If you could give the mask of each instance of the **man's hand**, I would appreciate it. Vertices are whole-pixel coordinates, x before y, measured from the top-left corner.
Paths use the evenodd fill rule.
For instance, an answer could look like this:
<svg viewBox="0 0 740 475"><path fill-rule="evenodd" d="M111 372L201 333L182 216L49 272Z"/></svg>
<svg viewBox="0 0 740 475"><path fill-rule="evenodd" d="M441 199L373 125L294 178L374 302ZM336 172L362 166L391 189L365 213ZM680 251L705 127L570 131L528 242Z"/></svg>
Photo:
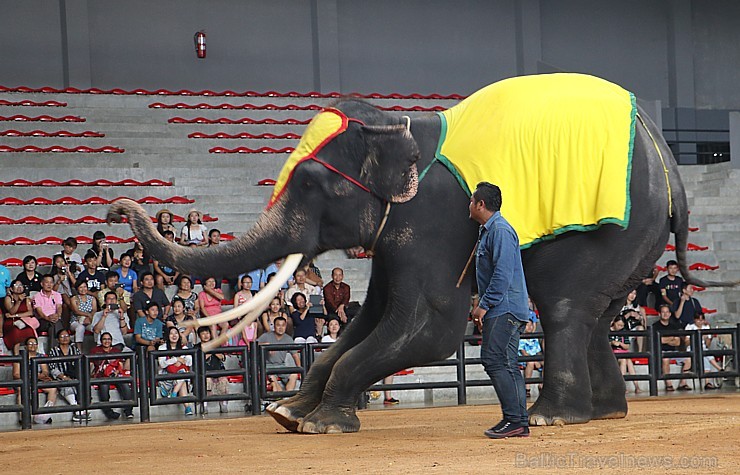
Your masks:
<svg viewBox="0 0 740 475"><path fill-rule="evenodd" d="M478 327L479 331L483 332L482 331L483 319L487 311L487 310L480 307L481 306L476 306L472 313L473 319L474 324Z"/></svg>

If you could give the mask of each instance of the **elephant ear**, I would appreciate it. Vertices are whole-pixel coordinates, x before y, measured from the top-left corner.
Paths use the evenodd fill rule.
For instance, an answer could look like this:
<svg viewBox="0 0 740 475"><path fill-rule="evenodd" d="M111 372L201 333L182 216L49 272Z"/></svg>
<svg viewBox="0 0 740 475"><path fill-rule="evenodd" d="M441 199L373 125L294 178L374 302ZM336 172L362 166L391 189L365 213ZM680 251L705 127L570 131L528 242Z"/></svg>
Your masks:
<svg viewBox="0 0 740 475"><path fill-rule="evenodd" d="M418 176L416 164L420 154L418 145L405 125L393 125L373 126L362 126L362 130L366 145L366 154L361 169L360 175L361 179L370 188L373 193L389 202L396 203L402 203L410 200L416 195L418 184Z"/></svg>

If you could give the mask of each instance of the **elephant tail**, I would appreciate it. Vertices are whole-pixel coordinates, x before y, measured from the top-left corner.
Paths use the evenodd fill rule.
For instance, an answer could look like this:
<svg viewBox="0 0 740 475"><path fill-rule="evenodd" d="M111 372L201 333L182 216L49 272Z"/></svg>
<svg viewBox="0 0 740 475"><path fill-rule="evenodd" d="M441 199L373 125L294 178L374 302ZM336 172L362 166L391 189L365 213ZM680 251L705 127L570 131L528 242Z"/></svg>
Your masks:
<svg viewBox="0 0 740 475"><path fill-rule="evenodd" d="M703 287L730 287L740 285L740 281L706 281L694 276L688 268L686 254L687 252L689 228L689 219L688 206L685 192L674 160L670 160L669 175L672 187L671 196L672 200L673 212L670 223L671 227L671 231L675 236L676 259L678 263L681 275L687 283Z"/></svg>

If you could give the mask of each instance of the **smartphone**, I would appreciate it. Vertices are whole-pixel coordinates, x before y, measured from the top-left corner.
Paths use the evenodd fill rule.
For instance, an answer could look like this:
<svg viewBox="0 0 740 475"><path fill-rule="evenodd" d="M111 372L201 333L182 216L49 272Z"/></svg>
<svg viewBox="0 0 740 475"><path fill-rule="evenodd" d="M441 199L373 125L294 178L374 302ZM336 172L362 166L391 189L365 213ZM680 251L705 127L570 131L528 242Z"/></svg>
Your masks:
<svg viewBox="0 0 740 475"><path fill-rule="evenodd" d="M110 311L114 310L118 310L120 308L118 304L109 304L108 306L108 310Z"/></svg>
<svg viewBox="0 0 740 475"><path fill-rule="evenodd" d="M124 288L124 284L122 283L118 283L114 285L116 289L120 288Z"/></svg>

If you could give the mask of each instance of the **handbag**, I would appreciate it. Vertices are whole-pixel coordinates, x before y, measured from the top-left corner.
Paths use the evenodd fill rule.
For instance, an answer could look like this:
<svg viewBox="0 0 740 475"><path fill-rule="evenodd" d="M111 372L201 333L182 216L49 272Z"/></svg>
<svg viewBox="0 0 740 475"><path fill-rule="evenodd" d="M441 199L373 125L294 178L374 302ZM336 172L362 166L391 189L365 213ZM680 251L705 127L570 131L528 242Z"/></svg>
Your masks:
<svg viewBox="0 0 740 475"><path fill-rule="evenodd" d="M189 367L183 364L178 362L179 363L167 366L166 371L169 373L178 373L187 372L189 371Z"/></svg>
<svg viewBox="0 0 740 475"><path fill-rule="evenodd" d="M23 317L19 320L21 320L28 326L35 330L39 328L40 324L37 318L33 317Z"/></svg>

